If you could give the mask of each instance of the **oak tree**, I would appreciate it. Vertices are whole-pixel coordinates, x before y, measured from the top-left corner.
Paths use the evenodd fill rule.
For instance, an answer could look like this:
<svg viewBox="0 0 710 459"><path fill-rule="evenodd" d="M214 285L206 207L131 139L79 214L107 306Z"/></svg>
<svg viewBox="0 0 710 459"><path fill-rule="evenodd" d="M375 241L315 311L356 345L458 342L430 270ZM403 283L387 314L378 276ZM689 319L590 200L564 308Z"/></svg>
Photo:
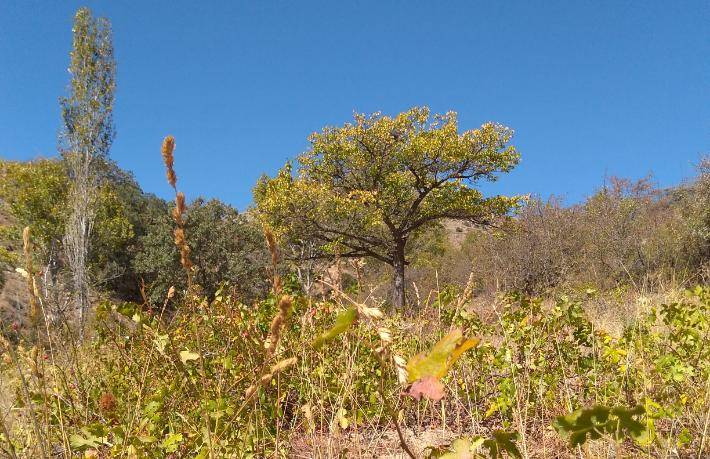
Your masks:
<svg viewBox="0 0 710 459"><path fill-rule="evenodd" d="M296 171L289 162L274 178L262 177L254 190L256 204L265 223L286 240L313 240L318 242L320 250L317 256L372 257L393 267L393 305L401 308L405 302L405 267L408 263L407 246L416 236L447 219L466 220L478 225L490 225L519 204L519 197L494 196L486 197L476 186L482 181L495 181L500 173L510 171L519 161L519 153L510 143L513 131L499 124L487 122L477 129L459 132L456 112L431 116L429 108L413 108L394 117L384 116L378 113L372 115L356 114L353 122L339 127L328 127L310 137L311 147L298 157Z"/></svg>

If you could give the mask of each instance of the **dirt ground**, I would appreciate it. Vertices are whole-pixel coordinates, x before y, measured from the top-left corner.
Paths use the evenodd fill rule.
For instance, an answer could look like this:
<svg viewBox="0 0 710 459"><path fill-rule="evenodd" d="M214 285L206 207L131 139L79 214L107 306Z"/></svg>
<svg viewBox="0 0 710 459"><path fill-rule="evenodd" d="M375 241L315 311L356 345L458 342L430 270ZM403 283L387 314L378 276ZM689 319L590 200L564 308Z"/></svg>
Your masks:
<svg viewBox="0 0 710 459"><path fill-rule="evenodd" d="M338 434L313 434L299 436L292 440L290 458L297 459L356 458L389 459L409 459L399 446L399 440L396 430L368 430L359 432L342 432ZM417 456L424 457L427 446L448 444L456 438L450 430L433 429L416 433L409 429L404 429L403 434L409 446Z"/></svg>

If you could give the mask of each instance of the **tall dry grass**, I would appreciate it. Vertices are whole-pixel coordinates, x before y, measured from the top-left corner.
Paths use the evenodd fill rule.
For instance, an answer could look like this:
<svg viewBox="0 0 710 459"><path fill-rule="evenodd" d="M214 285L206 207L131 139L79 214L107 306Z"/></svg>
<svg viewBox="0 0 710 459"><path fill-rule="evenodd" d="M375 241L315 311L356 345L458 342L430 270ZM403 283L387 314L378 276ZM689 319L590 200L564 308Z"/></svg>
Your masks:
<svg viewBox="0 0 710 459"><path fill-rule="evenodd" d="M710 404L710 357L702 343L709 338L710 293L680 294L665 298L652 297L650 291L600 292L584 289L569 297L536 299L521 295L477 296L475 276L461 289L438 286L429 292L417 292L417 310L408 315L383 313L383 301L370 293L359 274L350 294L339 283L323 286L337 293L330 298L304 295L291 277L282 275L278 244L268 227L263 233L272 257L272 293L257 304L244 304L226 285L208 300L191 278L185 293L171 289L159 311L139 304L98 304L93 338L81 344L72 339L70 327L46 319L41 298L36 298L34 342L4 329L1 343L4 359L0 384L13 393L10 417L0 412L0 446L9 457L163 457L398 457L422 457L433 447L445 447L458 437L490 438L495 431L517 431L516 443L522 457L700 457L706 451ZM657 440L644 447L629 441L600 440L572 449L551 427L556 417L589 405L627 406L641 402L650 412ZM416 400L406 395L409 358L430 349L452 328L480 338L482 344L464 355L444 379L446 396L441 400ZM174 138L166 137L161 150L169 183L175 192L175 242L181 253L181 264L189 277L194 269L185 227L185 197L177 188ZM33 270L29 230L25 236L25 268L31 297L40 282ZM622 308L629 317L613 329L594 309ZM320 341L342 314L351 310L353 319L348 329Z"/></svg>

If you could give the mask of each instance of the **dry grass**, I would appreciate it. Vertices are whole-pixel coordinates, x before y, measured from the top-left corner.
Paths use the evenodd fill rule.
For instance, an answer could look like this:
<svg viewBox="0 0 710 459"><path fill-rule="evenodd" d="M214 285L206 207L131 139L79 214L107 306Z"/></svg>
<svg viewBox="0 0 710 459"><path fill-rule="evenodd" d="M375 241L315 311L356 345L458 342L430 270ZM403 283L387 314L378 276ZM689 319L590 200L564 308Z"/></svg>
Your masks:
<svg viewBox="0 0 710 459"><path fill-rule="evenodd" d="M166 137L162 149L168 182L175 191L174 236L190 284L185 292L170 291L161 310L148 310L147 304L98 307L95 340L77 345L66 325L45 321L46 331L38 330L42 302L34 295L37 279L31 274L25 284L34 339L15 346L3 340L0 386L0 422L5 454L22 458L49 457L50 450L67 459L82 449L97 457L166 457L421 458L430 447L444 446L461 437L488 437L497 430L516 431L522 458L678 457L705 447L710 408L710 390L698 376L710 365L699 357L684 385L662 380L654 364L668 356L667 348L684 344L665 335L667 329L642 330L643 319L655 306L684 298L681 292L669 286L662 291L640 288L571 292L579 301L549 296L539 302L522 296L476 295L474 276L459 292L437 286L426 294L415 286L416 304L408 314L384 314L377 287L364 284L357 266L357 295L343 292L341 268L332 284L324 281L322 291L333 292L332 299L303 295L281 278L277 241L268 228L263 232L272 257L272 293L255 305L244 305L227 288L206 299L192 280L193 264L184 225L185 197L178 189L174 163L175 138ZM592 404L629 406L646 398L653 397L679 412L655 423L665 440L644 451L629 441L601 441L574 450L550 427L555 417ZM468 336L480 336L484 343L464 356L446 377L446 396L442 401L414 400L406 396L407 358L429 350L448 330L461 327ZM357 320L329 338L321 349L313 340L331 327L336 316L347 310L353 311ZM33 274L30 238L25 232L26 272ZM675 447L686 427L694 436L688 445Z"/></svg>

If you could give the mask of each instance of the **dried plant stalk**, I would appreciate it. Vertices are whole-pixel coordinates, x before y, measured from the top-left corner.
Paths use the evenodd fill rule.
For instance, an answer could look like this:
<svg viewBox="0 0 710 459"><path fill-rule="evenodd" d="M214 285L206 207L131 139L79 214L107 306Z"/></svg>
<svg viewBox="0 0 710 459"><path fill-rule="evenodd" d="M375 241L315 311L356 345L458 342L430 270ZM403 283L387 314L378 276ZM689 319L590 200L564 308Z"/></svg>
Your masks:
<svg viewBox="0 0 710 459"><path fill-rule="evenodd" d="M292 305L292 297L285 295L281 297L279 304L279 311L272 321L269 334L264 344L264 347L266 351L266 361L268 361L273 354L280 340L283 328L288 317L288 314Z"/></svg>
<svg viewBox="0 0 710 459"><path fill-rule="evenodd" d="M288 295L281 295L278 304L278 311L272 320L270 327L269 333L264 343L265 354L264 359L264 369L275 353L282 335L283 330L293 303L292 297ZM281 292L281 284L277 269L279 260L279 255L278 248L274 234L268 227L264 227L264 234L272 259L273 281L272 287L274 295L278 296ZM273 376L296 363L297 359L294 357L280 361L276 364L268 371L262 371L258 383L248 387L245 393L246 400L249 400L256 392L257 388L261 385L267 384Z"/></svg>
<svg viewBox="0 0 710 459"><path fill-rule="evenodd" d="M270 228L265 226L263 230L271 256L272 266L272 288L274 295L279 295L281 288L281 280L278 271L279 256L278 247L273 233Z"/></svg>
<svg viewBox="0 0 710 459"><path fill-rule="evenodd" d="M30 299L30 318L36 334L36 326L38 321L39 313L38 298L37 300L33 263L31 250L30 227L28 226L23 229L23 251L25 259L25 269L27 273L27 286Z"/></svg>
<svg viewBox="0 0 710 459"><path fill-rule="evenodd" d="M245 395L248 399L249 398L254 395L256 390L259 385L265 385L269 383L274 376L288 368L296 364L298 358L292 357L283 360L277 363L271 367L270 371L262 375L257 385L252 385L247 388Z"/></svg>
<svg viewBox="0 0 710 459"><path fill-rule="evenodd" d="M161 152L166 169L166 176L168 182L175 192L175 200L176 204L172 214L176 227L174 233L174 241L180 252L180 257L181 265L187 276L188 289L192 286L192 269L193 265L190 256L190 249L185 236L185 230L184 215L186 208L184 193L177 191L177 177L174 168L174 158L175 140L173 136L166 136L163 141Z"/></svg>
<svg viewBox="0 0 710 459"><path fill-rule="evenodd" d="M161 152L166 168L166 174L168 183L176 190L176 184L177 178L173 168L174 162L174 158L173 154L175 146L175 140L173 136L168 136L164 138L162 146Z"/></svg>

